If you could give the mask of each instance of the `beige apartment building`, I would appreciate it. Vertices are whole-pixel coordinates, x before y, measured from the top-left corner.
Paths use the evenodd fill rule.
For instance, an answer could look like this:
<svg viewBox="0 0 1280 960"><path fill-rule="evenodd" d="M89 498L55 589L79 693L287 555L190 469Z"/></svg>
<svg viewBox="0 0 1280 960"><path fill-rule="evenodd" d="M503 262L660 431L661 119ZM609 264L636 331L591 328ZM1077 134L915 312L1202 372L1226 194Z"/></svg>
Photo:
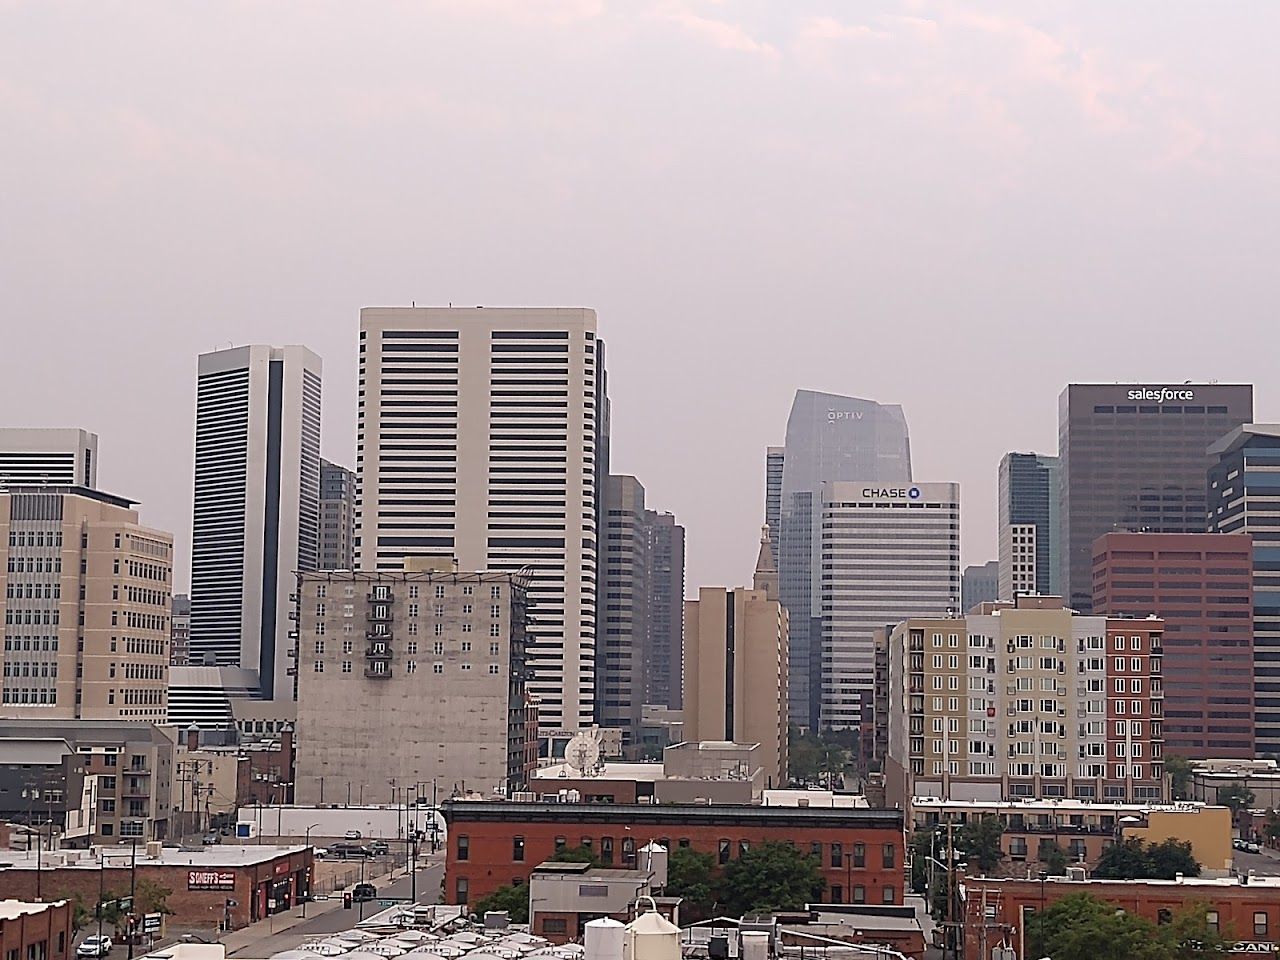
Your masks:
<svg viewBox="0 0 1280 960"><path fill-rule="evenodd" d="M12 487L0 494L0 601L4 615L3 689L0 693L0 717L9 719L86 720L121 720L166 723L173 552L172 534L140 526L133 501L82 487Z"/></svg>
<svg viewBox="0 0 1280 960"><path fill-rule="evenodd" d="M787 784L788 668L788 619L786 609L762 589L702 587L696 600L685 601L684 739L689 742L722 741L760 745L759 762L765 774L765 787L778 788Z"/></svg>
<svg viewBox="0 0 1280 960"><path fill-rule="evenodd" d="M452 563L436 558L404 558L404 571L304 573L299 576L297 593L298 671L296 801L301 804L335 803L362 797L365 789L379 800L407 787L435 782L442 797L455 791L509 792L522 787L536 758L536 736L526 699L526 580L518 574L498 572L458 572Z"/></svg>

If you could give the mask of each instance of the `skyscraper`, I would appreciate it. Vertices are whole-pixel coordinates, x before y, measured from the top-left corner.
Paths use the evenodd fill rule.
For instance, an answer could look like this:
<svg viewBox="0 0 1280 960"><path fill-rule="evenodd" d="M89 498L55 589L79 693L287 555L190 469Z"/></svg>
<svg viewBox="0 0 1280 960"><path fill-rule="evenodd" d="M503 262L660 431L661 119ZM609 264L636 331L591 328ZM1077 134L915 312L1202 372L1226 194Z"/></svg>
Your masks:
<svg viewBox="0 0 1280 960"><path fill-rule="evenodd" d="M529 690L538 698L542 730L575 729L592 723L595 676L598 494L597 447L608 439L600 419L603 396L595 311L576 308L367 308L361 311L357 475L357 567L364 571L400 569L404 557L424 554L456 558L461 569L528 572L530 605Z"/></svg>
<svg viewBox="0 0 1280 960"><path fill-rule="evenodd" d="M1058 458L1034 453L1008 453L1000 461L998 477L998 530L999 571L998 598L1009 601L1018 593L1034 592L1044 595L1061 595L1060 570L1060 463Z"/></svg>
<svg viewBox="0 0 1280 960"><path fill-rule="evenodd" d="M769 446L766 455L766 486L765 523L770 527L772 539L776 542L780 535L780 526L783 478L785 462L785 447Z"/></svg>
<svg viewBox="0 0 1280 960"><path fill-rule="evenodd" d="M672 514L649 511L645 512L649 551L649 578L647 624L647 642L644 660L644 703L680 709L682 696L683 618L685 557L685 530Z"/></svg>
<svg viewBox="0 0 1280 960"><path fill-rule="evenodd" d="M992 601L998 599L998 561L989 561L980 565L969 565L964 568L962 574L961 601L960 607L962 612L967 613L980 603Z"/></svg>
<svg viewBox="0 0 1280 960"><path fill-rule="evenodd" d="M872 706L875 666L874 631L912 617L959 616L961 596L959 484L925 483L902 486L828 482L821 490L820 564L817 585L821 608L822 673L820 726L824 729L859 728L864 709Z"/></svg>
<svg viewBox="0 0 1280 960"><path fill-rule="evenodd" d="M1214 461L1208 472L1208 512L1210 533L1246 533L1252 536L1253 629L1252 636L1256 755L1280 756L1280 424L1249 424L1234 429L1209 448ZM1223 629L1245 625L1244 611L1218 613Z"/></svg>
<svg viewBox="0 0 1280 960"><path fill-rule="evenodd" d="M198 367L189 657L192 664L235 665L257 671L262 697L289 700L294 694L290 613L295 571L314 571L318 562L321 395L321 360L305 347L252 345L200 355Z"/></svg>
<svg viewBox="0 0 1280 960"><path fill-rule="evenodd" d="M1059 456L1061 464L1061 570L1070 607L1087 614L1092 608L1092 546L1100 535L1115 531L1191 533L1206 532L1205 474L1211 462L1206 449L1229 431L1252 420L1252 387L1248 385L1188 384L1170 386L1070 384L1059 397Z"/></svg>
<svg viewBox="0 0 1280 960"><path fill-rule="evenodd" d="M35 485L46 484L97 489L97 456L98 438L96 434L73 428L0 428L0 491L12 485Z"/></svg>
<svg viewBox="0 0 1280 960"><path fill-rule="evenodd" d="M323 459L320 466L320 524L318 536L319 570L349 570L354 568L354 515L356 478L354 472Z"/></svg>
<svg viewBox="0 0 1280 960"><path fill-rule="evenodd" d="M780 578L780 599L789 612L790 633L789 694L790 721L804 728L816 729L820 711L822 662L820 599L814 576L820 549L821 493L823 483L845 481L891 484L908 484L911 477L910 453L906 419L900 406L805 390L797 391L787 425L786 442L780 457L771 456L770 467L782 460L778 531L773 535Z"/></svg>

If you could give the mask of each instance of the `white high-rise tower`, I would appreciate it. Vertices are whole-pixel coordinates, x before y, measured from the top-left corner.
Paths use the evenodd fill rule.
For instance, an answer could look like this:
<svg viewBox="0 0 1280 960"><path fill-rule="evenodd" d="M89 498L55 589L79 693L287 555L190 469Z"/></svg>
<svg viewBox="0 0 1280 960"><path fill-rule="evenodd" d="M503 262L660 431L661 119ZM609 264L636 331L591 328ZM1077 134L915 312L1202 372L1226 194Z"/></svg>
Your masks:
<svg viewBox="0 0 1280 960"><path fill-rule="evenodd" d="M596 337L595 311L578 308L367 308L361 311L356 530L357 569L399 570L406 555L452 556L462 570L528 571L530 612L529 689L538 699L543 730L575 729L592 723L596 624L597 548L597 446L604 444L603 347ZM423 597L424 612L431 610L434 598Z"/></svg>
<svg viewBox="0 0 1280 960"><path fill-rule="evenodd" d="M321 411L321 359L303 346L251 345L200 355L198 369L191 589L190 663L236 665L257 672L262 697L291 700L294 693L290 610L296 572L317 569Z"/></svg>

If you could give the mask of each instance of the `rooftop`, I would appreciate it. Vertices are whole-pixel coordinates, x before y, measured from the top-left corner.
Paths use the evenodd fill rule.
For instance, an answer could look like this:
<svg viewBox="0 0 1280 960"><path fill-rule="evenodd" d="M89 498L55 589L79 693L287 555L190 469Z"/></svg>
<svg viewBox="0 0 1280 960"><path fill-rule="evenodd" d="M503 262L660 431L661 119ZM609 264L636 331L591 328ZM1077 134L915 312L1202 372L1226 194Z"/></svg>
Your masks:
<svg viewBox="0 0 1280 960"><path fill-rule="evenodd" d="M68 901L62 900L36 903L21 901L13 899L0 900L0 921L14 920L22 916L38 914L53 907L64 905Z"/></svg>
<svg viewBox="0 0 1280 960"><path fill-rule="evenodd" d="M793 827L797 825L810 826L902 829L903 811L894 809L758 806L719 804L622 804L527 802L465 799L448 801L440 805L447 822L567 822L612 824L623 823L678 826L682 825L744 823Z"/></svg>
<svg viewBox="0 0 1280 960"><path fill-rule="evenodd" d="M914 797L910 803L916 811L930 811L963 812L968 810L1016 813L1022 812L1041 813L1055 811L1067 813L1092 814L1118 813L1125 814L1145 814L1153 811L1196 812L1210 805L1192 801L1182 801L1174 803L1131 803L1100 801L1088 801L1061 798L1023 799L1005 801L983 800L956 800L933 797Z"/></svg>
<svg viewBox="0 0 1280 960"><path fill-rule="evenodd" d="M534 770L533 781L561 779L584 780L631 780L645 782L655 782L664 778L664 768L662 762L606 762L590 770L581 770L566 762L559 762Z"/></svg>
<svg viewBox="0 0 1280 960"><path fill-rule="evenodd" d="M1080 887L1110 885L1124 885L1135 890L1139 889L1139 885L1157 888L1196 888L1208 890L1219 890L1233 888L1247 889L1257 887L1273 890L1280 890L1280 876L1249 876L1246 883L1236 876L1202 877L1186 877L1170 880L1141 879L1137 880L1118 880L1097 878L1079 879L1070 879L1063 877L1048 877L1044 882L1050 885L1067 885ZM978 881L984 884L1026 884L1038 890L1041 882L1038 878L996 878L983 876L966 878L962 887L966 884Z"/></svg>
<svg viewBox="0 0 1280 960"><path fill-rule="evenodd" d="M261 864L292 854L307 851L310 847L302 845L285 846L218 844L198 848L162 847L159 858L148 857L145 844L139 844L136 853L137 864L141 866L184 866L215 868L231 868ZM96 847L97 855L84 850L44 851L40 859L42 869L70 869L99 870L99 854L106 868L129 869L134 851L130 846ZM20 870L36 870L37 851L0 850L0 876L5 869Z"/></svg>

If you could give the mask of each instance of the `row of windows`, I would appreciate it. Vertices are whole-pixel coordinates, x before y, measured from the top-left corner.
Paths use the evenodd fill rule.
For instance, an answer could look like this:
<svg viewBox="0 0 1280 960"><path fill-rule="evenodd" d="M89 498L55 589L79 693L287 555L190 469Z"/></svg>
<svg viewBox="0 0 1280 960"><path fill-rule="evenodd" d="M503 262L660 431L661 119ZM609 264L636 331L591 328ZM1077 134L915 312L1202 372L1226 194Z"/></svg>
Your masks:
<svg viewBox="0 0 1280 960"><path fill-rule="evenodd" d="M340 669L342 673L349 674L354 673L353 660L342 660ZM370 668L376 672L382 673L386 672L385 661L378 660L370 662ZM496 663L487 665L486 671L488 675L496 676L501 674L501 665ZM445 671L445 663L436 662L432 664L432 674L443 675ZM414 660L408 660L405 664L406 673L415 673L418 668L418 662ZM318 673L325 672L325 661L316 661L313 665L313 672ZM469 673L472 669L472 663L464 661L458 665L460 672Z"/></svg>
<svg viewBox="0 0 1280 960"><path fill-rule="evenodd" d="M47 531L42 530L32 531L9 531L9 547L38 546L62 547L63 543L63 535L61 530Z"/></svg>

